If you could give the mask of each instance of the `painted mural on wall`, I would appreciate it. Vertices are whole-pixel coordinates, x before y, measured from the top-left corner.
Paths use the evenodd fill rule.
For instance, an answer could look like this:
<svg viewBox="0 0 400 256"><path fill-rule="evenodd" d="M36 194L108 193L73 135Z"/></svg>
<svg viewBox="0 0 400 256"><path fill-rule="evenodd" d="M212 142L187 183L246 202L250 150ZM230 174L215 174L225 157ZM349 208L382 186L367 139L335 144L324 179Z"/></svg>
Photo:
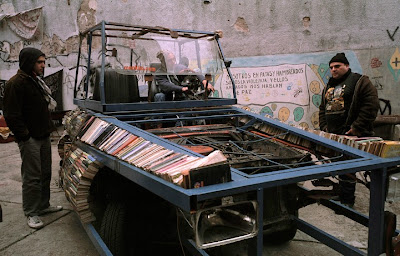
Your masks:
<svg viewBox="0 0 400 256"><path fill-rule="evenodd" d="M32 9L12 15L7 15L3 16L7 21L7 23L11 30L15 32L16 34L25 39L30 39L33 37L37 30L39 26L40 19L42 15L42 7Z"/></svg>
<svg viewBox="0 0 400 256"><path fill-rule="evenodd" d="M246 109L264 116L277 119L283 122L297 126L314 127L318 126L318 114L316 113L321 102L321 95L324 85L324 79L307 64L302 64L290 65L287 64L269 67L247 68L232 68L231 71L235 81L236 87L236 95L240 106ZM232 85L226 73L218 82L222 97L232 97Z"/></svg>
<svg viewBox="0 0 400 256"><path fill-rule="evenodd" d="M386 105L390 105L390 110L383 113L388 114L396 115L400 114L400 102L397 97L400 93L400 52L399 47L392 48L372 49L360 51L359 56L363 64L364 62L363 69L365 74L368 75L371 81L375 86L378 92L378 97L387 101L381 101L381 110L385 109Z"/></svg>
<svg viewBox="0 0 400 256"><path fill-rule="evenodd" d="M400 82L400 52L398 46L394 49L374 50L370 50L370 54L374 54L375 56L371 58L368 68L367 73L370 73L370 78L373 83L378 91L384 89L386 81L389 77L394 83Z"/></svg>
<svg viewBox="0 0 400 256"><path fill-rule="evenodd" d="M396 82L400 80L400 53L398 47L397 47L394 52L389 61L388 66L389 71L391 72Z"/></svg>
<svg viewBox="0 0 400 256"><path fill-rule="evenodd" d="M330 75L328 62L335 53L326 53L324 54L317 54L277 56L268 56L264 57L235 59L235 66L252 63L264 66L250 67L232 67L231 72L235 82L236 88L236 96L240 107L267 117L273 118L291 125L310 128L319 128L318 118L319 106L321 102L321 95L324 87L329 79ZM216 79L215 86L221 97L233 97L232 85L228 76L227 71L224 74ZM352 60L352 64L353 71L360 72L361 68L354 53L345 53ZM272 65L265 65L273 62L277 63L281 62L286 64ZM302 56L306 62L301 63Z"/></svg>

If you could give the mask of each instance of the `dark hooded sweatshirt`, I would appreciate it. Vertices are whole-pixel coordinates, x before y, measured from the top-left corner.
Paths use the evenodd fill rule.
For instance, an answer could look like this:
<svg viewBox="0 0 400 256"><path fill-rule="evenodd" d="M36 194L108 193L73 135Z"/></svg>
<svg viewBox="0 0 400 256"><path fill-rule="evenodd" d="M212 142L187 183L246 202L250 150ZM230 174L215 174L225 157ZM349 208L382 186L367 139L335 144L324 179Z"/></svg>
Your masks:
<svg viewBox="0 0 400 256"><path fill-rule="evenodd" d="M33 48L25 48L21 50L19 57L19 69L16 75L15 75L6 82L4 95L3 106L4 117L9 128L14 134L17 141L25 141L32 137L38 139L42 139L48 137L53 130L54 125L52 124L47 102L42 88L37 81L36 77L33 73L33 67L40 56L44 56L44 53L37 49Z"/></svg>

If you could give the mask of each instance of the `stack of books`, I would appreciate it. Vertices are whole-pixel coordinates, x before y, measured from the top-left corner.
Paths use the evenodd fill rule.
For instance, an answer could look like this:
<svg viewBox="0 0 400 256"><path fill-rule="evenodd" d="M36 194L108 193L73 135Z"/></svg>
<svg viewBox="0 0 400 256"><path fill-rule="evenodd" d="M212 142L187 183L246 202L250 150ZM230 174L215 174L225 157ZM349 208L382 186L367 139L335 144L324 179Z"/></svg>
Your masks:
<svg viewBox="0 0 400 256"><path fill-rule="evenodd" d="M305 128L306 127L298 127L301 129L338 142L384 158L395 157L400 157L400 141L394 141L384 140L379 137L359 137L355 136L339 135L318 130ZM310 149L313 149L321 153L330 154L334 154L334 151L322 145L315 145L310 141L276 127L274 127L265 123L258 123L253 126L258 130L276 138ZM246 122L246 119L242 119L241 122Z"/></svg>
<svg viewBox="0 0 400 256"><path fill-rule="evenodd" d="M77 109L67 112L64 116L62 122L64 126L65 131L69 134L71 138L76 137L82 126L87 120L88 116L88 114L84 111L78 108L75 108Z"/></svg>
<svg viewBox="0 0 400 256"><path fill-rule="evenodd" d="M221 151L216 150L205 157L198 157L176 152L138 136L96 117L91 116L78 134L78 138L82 141L102 151L134 166L158 176L179 186L186 188L192 188L227 182L231 180L230 168L227 160Z"/></svg>
<svg viewBox="0 0 400 256"><path fill-rule="evenodd" d="M399 157L400 157L400 141L382 141L379 148L379 156L384 158Z"/></svg>
<svg viewBox="0 0 400 256"><path fill-rule="evenodd" d="M310 132L329 139L337 141L341 143L358 149L378 156L384 158L396 157L400 157L400 141L394 141L384 140L380 137L362 137L342 135L338 135L318 130L312 130L308 132Z"/></svg>
<svg viewBox="0 0 400 256"><path fill-rule="evenodd" d="M103 165L93 157L79 148L74 149L76 150L71 150L64 163L62 175L63 186L66 196L79 216L82 222L85 223L96 220L89 208L89 204L88 200L90 185L91 187L92 180L98 171Z"/></svg>
<svg viewBox="0 0 400 256"><path fill-rule="evenodd" d="M254 128L262 132L272 136L278 139L280 139L296 145L298 145L307 148L311 148L312 144L311 141L308 140L304 138L302 138L294 134L292 134L287 131L285 131L276 127L274 127L264 123L258 123L254 125Z"/></svg>

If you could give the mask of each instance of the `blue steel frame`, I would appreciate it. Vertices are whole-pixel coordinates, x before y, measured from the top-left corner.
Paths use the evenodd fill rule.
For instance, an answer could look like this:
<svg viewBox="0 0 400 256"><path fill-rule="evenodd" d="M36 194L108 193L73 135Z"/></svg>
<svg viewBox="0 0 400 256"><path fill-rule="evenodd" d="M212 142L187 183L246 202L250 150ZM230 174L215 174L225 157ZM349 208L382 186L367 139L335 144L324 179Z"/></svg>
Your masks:
<svg viewBox="0 0 400 256"><path fill-rule="evenodd" d="M107 166L125 177L159 196L185 211L189 212L197 202L247 192L256 192L259 205L259 224L263 219L263 189L314 179L361 171L371 170L370 203L369 218L339 204L329 201L325 205L332 208L339 207L344 207L344 215L364 225L369 227L368 250L368 255L379 255L383 250L383 221L385 194L385 185L387 168L400 164L400 157L394 158L381 158L328 139L316 135L235 107L225 107L225 111L231 110L234 116L247 116L316 143L356 158L327 164L301 167L250 176L232 168L232 182L208 186L195 189L184 189L100 151L83 143L78 143L80 147L96 157ZM306 233L330 247L345 255L365 255L361 251L330 235L298 218L294 218L300 230ZM119 115L104 115L99 113L95 116L129 131L146 139L170 149L192 155L198 155L185 148L138 128L118 119ZM255 245L248 247L252 250L249 255L262 255L263 239L262 225L260 225L258 235L250 241ZM203 256L206 252L195 247L193 241L186 241L186 245L193 251Z"/></svg>
<svg viewBox="0 0 400 256"><path fill-rule="evenodd" d="M371 174L369 218L333 201L323 201L322 204L333 209L338 208L344 208L344 215L369 228L368 245L368 255L379 255L383 250L383 221L387 168L400 164L400 157L387 159L381 158L322 137L258 115L229 105L236 104L236 99L209 99L201 101L161 102L151 103L145 102L117 104L105 104L104 81L106 26L111 25L138 29L157 30L163 34L173 32L191 34L198 37L214 36L217 41L222 58L226 64L217 34L210 32L162 29L155 27L134 26L118 23L111 23L103 21L82 33L79 40L81 45L83 37L87 36L89 56L91 52L91 41L95 31L101 31L102 45L102 65L100 85L100 102L87 99L82 100L76 99L78 68L76 73L74 103L80 107L102 113L94 115L144 138L168 148L191 155L199 155L187 149L131 125L150 121L142 121L139 117L156 117L180 114L185 114L184 108L227 106L223 108L197 111L198 114L207 113L207 118L218 118L246 116L270 125L355 158L355 159L321 165L309 166L253 175L249 175L232 168L232 182L208 186L195 189L184 189L102 152L83 143L78 142L79 146L97 158L107 166L130 180L156 194L188 213L197 202L247 192L256 192L259 207L258 218L258 223L263 223L263 190L268 188L348 173L370 170ZM299 218L293 217L299 229L344 255L365 255L361 251L332 236ZM92 225L88 223L84 227L101 255L112 255ZM263 226L259 225L258 235L250 241L249 255L262 255L263 243ZM195 255L209 255L203 250L199 250L190 239L183 243ZM181 109L181 112L155 112L149 113L150 110L167 110L172 109ZM228 65L227 71L232 83L235 97L235 85ZM138 121L123 121L119 120L130 116L136 117ZM85 90L87 93L90 64L89 58L87 78L85 82ZM177 120L165 118L153 121L157 122ZM81 47L79 47L77 67L79 67ZM181 117L182 121L188 117Z"/></svg>
<svg viewBox="0 0 400 256"><path fill-rule="evenodd" d="M93 110L100 113L115 111L149 110L156 109L167 109L171 108L171 102L139 102L118 104L120 103L107 104L105 101L104 76L105 70L106 44L106 32L109 28L106 26L111 26L112 30L125 29L131 29L137 31L141 30L146 31L150 31L164 34L174 32L178 33L182 36L190 36L191 38L214 37L217 43L221 56L222 60L226 63L219 40L218 34L213 32L182 30L175 29L171 30L163 28L157 27L134 26L126 24L103 21L88 29L80 34L80 40L74 91L74 104L80 107ZM90 66L92 46L91 41L92 43L93 36L98 36L97 31L100 31L102 46L101 56L102 56L100 79L99 83L100 101L90 100L88 98L88 87L90 71ZM173 108L207 107L229 105L233 105L237 103L236 96L236 90L233 82L233 91L234 98L209 98L205 100L197 100L173 101ZM86 94L86 98L82 100L76 98L77 88L78 67L80 66L81 47L84 37L87 37L88 47L87 73L84 88ZM226 67L229 76L232 82L233 80L229 67Z"/></svg>

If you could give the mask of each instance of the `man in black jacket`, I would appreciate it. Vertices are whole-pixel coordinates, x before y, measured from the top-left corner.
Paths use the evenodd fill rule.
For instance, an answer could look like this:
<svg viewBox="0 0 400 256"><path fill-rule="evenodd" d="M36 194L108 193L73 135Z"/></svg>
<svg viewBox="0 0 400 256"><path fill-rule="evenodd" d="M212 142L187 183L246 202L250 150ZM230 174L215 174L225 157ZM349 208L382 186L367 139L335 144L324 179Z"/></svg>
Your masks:
<svg viewBox="0 0 400 256"><path fill-rule="evenodd" d="M28 225L32 228L38 229L42 227L43 223L38 215L62 210L62 206L50 206L49 202L50 196L51 166L51 149L50 134L53 130L54 126L50 117L50 109L54 109L56 105L50 90L40 77L44 74L45 60L45 54L36 48L25 48L21 50L19 57L19 71L6 83L4 96L3 107L4 116L8 126L14 134L19 148L22 161L21 169L22 183L23 210L28 219Z"/></svg>
<svg viewBox="0 0 400 256"><path fill-rule="evenodd" d="M330 69L332 76L329 80L322 94L322 101L319 110L319 126L322 131L338 134L362 137L373 135L373 123L377 115L379 108L379 101L376 89L367 76L351 72L348 61L344 53L338 53L329 62ZM340 199L343 204L352 207L355 201L355 176L350 174L348 175L341 175L340 188Z"/></svg>

